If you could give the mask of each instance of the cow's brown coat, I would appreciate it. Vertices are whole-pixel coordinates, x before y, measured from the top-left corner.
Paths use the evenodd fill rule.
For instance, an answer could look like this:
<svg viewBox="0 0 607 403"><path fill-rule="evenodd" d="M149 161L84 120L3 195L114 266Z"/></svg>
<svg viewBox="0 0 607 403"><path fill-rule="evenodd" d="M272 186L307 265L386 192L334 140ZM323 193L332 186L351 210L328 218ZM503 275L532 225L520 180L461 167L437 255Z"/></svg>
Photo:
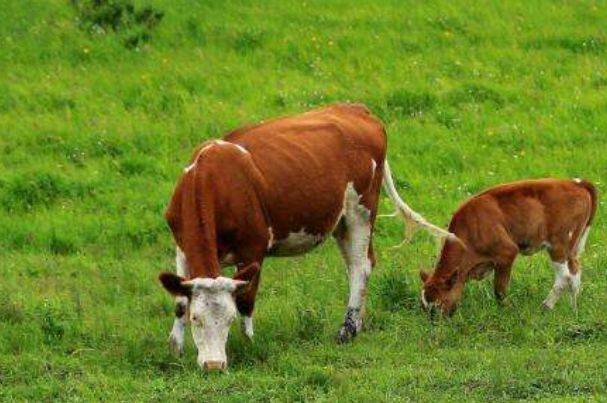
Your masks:
<svg viewBox="0 0 607 403"><path fill-rule="evenodd" d="M277 251L269 245L272 235L274 244L303 229L309 234L325 237L337 227L343 204L346 185L351 182L374 221L383 174L383 165L386 153L386 136L382 125L363 105L338 104L292 117L283 118L236 130L224 137L225 142L205 142L195 152L189 169L180 179L165 215L177 244L186 254L190 277L218 277L221 272L221 261L230 254L239 269L264 261L264 257ZM251 281L244 292L237 294L237 305L241 313L249 316L253 310L259 279L258 269L247 280ZM370 259L374 261L372 248L369 248Z"/></svg>

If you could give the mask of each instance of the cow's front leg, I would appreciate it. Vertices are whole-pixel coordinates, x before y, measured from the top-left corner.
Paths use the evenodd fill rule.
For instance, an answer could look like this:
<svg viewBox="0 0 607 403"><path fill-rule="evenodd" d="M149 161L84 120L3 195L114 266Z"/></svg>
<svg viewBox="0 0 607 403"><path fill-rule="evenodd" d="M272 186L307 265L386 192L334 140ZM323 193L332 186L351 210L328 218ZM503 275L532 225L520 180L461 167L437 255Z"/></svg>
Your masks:
<svg viewBox="0 0 607 403"><path fill-rule="evenodd" d="M169 348L172 354L176 356L180 356L183 354L184 346L185 330L187 322L187 313L188 301L187 297L175 297L175 317L172 329L169 336ZM185 255L178 246L176 249L176 271L179 276L186 278L188 277L188 270Z"/></svg>
<svg viewBox="0 0 607 403"><path fill-rule="evenodd" d="M251 272L248 267L238 271L235 277L249 282L242 292L236 295L236 303L238 310L242 317L242 329L245 335L251 340L254 335L253 318L256 296L260 279L260 270L258 262L251 265L256 265L257 269Z"/></svg>
<svg viewBox="0 0 607 403"><path fill-rule="evenodd" d="M243 316L242 319L242 330L249 340L252 340L254 333L253 319L252 315L250 316Z"/></svg>

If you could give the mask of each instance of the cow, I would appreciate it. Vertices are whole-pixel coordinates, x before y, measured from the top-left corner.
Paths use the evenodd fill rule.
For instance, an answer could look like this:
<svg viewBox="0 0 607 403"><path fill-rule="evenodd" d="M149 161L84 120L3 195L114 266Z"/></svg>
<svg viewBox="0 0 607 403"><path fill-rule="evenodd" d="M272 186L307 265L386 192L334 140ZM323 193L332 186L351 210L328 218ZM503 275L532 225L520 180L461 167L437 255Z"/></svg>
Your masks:
<svg viewBox="0 0 607 403"><path fill-rule="evenodd" d="M253 314L263 260L267 256L296 256L311 250L331 235L335 238L347 266L350 294L343 323L338 335L339 342L346 342L361 331L367 280L375 264L372 237L382 182L391 200L407 223L423 227L438 237L450 237L448 232L431 224L405 204L396 191L386 158L387 141L384 126L365 106L354 104L335 104L296 116L282 118L235 130L220 140L207 141L197 148L176 187L165 215L176 244L176 274L164 272L158 277L166 290L176 297L175 319L169 339L170 348L178 355L182 354L188 311L194 340L198 350L198 364L205 370L224 370L227 365L225 346L230 326L238 312L243 318L244 334L253 337ZM236 274L231 278L222 276L222 266L236 266Z"/></svg>
<svg viewBox="0 0 607 403"><path fill-rule="evenodd" d="M431 312L439 310L447 316L453 313L461 297L466 281L470 279L480 280L494 271L494 295L499 303L505 298L513 263L518 254L531 255L543 249L548 251L555 274L555 280L551 291L543 303L543 307L549 310L553 309L562 292L567 289L571 294L573 309L577 310L577 298L581 282L581 267L578 259L585 247L591 224L597 208L597 191L591 183L585 180L549 179L527 180L499 185L472 197L462 204L453 216L448 228L457 238L445 240L436 267L432 275L420 270L423 285L420 298L422 307Z"/></svg>

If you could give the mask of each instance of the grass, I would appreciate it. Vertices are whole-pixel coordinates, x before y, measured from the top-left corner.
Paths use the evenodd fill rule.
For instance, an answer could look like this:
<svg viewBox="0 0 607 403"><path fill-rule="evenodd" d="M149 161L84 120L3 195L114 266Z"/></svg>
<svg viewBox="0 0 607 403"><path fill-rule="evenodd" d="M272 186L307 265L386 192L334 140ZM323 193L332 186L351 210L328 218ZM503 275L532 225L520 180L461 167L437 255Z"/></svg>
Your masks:
<svg viewBox="0 0 607 403"><path fill-rule="evenodd" d="M6 1L0 11L0 357L0 400L184 400L201 401L394 400L439 401L534 400L604 400L607 396L607 357L605 220L601 204L583 261L585 268L579 313L576 317L564 297L554 312L544 313L538 308L553 282L546 256L518 259L506 308L497 308L488 282L470 284L455 317L431 325L418 308L418 268L431 266L437 251L428 236L419 234L402 250L388 248L401 240L402 229L398 221L380 220L375 238L379 264L371 278L366 331L350 345L339 346L334 342L347 297L344 269L336 249L330 242L308 256L266 261L256 315L256 339L249 344L235 325L229 340L230 372L205 376L198 370L190 336L183 360L169 357L166 342L172 319L173 303L155 280L159 271L173 268L172 242L162 216L175 182L195 145L245 123L304 110L338 100L364 101L385 121L389 135L389 157L402 196L433 222L445 225L460 202L473 193L499 182L532 177L587 177L604 193L606 165L607 38L604 29L607 10L600 2L509 1L505 2L358 2L207 2L140 0L115 29L92 26L68 1ZM391 210L384 198L381 211Z"/></svg>

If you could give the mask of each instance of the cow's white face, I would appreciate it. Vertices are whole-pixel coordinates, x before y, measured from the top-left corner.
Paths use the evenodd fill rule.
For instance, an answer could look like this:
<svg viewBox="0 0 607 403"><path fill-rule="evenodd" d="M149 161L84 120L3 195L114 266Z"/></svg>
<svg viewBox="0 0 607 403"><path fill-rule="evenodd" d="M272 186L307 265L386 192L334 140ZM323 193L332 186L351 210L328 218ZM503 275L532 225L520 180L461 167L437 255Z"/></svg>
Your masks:
<svg viewBox="0 0 607 403"><path fill-rule="evenodd" d="M192 285L192 291L189 310L193 337L198 350L198 363L203 370L225 369L227 365L226 349L225 348L230 327L237 314L236 304L232 293L240 286L247 283L244 281L223 277L213 279L207 278L198 278L184 283Z"/></svg>
<svg viewBox="0 0 607 403"><path fill-rule="evenodd" d="M237 314L234 292L249 282L225 277L209 278L197 278L187 281L183 278L171 273L164 273L159 277L164 286L171 294L187 296L189 301L189 311L194 341L198 350L198 363L203 370L222 370L227 367L226 344L230 327Z"/></svg>

